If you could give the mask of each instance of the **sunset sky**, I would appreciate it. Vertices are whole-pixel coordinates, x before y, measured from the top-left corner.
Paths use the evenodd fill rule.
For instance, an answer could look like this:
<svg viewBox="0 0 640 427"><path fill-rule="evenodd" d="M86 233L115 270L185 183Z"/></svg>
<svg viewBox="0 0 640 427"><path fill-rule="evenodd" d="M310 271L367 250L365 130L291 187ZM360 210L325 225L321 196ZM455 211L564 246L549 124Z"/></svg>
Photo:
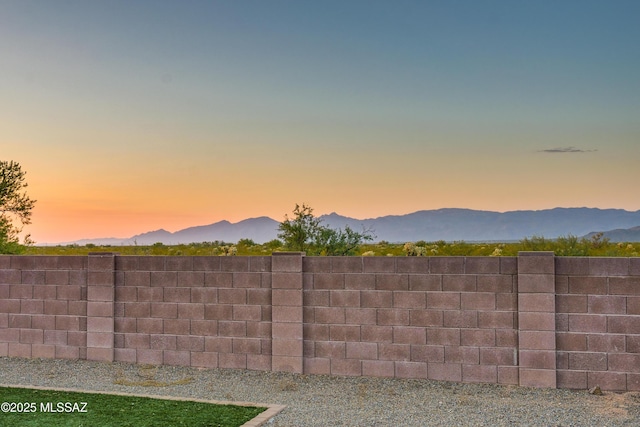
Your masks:
<svg viewBox="0 0 640 427"><path fill-rule="evenodd" d="M640 1L394 0L263 0L173 1L151 0L0 0L0 160L15 160L27 171L28 194L37 201L29 231L37 243L67 242L83 238L124 237L161 228L174 231L191 226L263 216L280 220L298 203L309 203L317 214L335 212L360 219L449 207L502 211L578 206L640 210Z"/></svg>

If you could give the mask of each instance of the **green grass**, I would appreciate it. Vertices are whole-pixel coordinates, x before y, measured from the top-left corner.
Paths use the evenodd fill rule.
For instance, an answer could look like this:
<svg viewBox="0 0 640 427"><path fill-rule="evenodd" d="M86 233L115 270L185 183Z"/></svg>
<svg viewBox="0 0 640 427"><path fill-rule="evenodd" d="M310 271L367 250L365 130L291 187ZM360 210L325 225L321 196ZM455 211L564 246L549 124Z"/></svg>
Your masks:
<svg viewBox="0 0 640 427"><path fill-rule="evenodd" d="M613 243L599 236L589 239L570 236L553 239L547 239L543 237L533 237L524 239L518 242L505 242L471 243L462 241L452 242L438 241L434 242L414 241L414 246L419 247L419 254L427 256L516 256L519 251L553 251L558 256L594 256L617 257L637 257L640 253L640 242ZM284 251L283 243L276 240L263 244L257 244L247 238L236 243L210 242L176 245L165 245L158 243L151 245L111 246L86 245L46 246L25 246L21 253L25 255L85 255L91 252L115 252L124 255L222 256L233 246L236 255L245 256L271 255L275 251ZM379 242L362 244L355 255L365 254L377 256L407 256L407 251L404 243Z"/></svg>
<svg viewBox="0 0 640 427"><path fill-rule="evenodd" d="M7 427L104 427L108 426L127 427L185 426L192 427L238 427L263 412L266 408L211 404L199 402L176 400L167 400L129 396L48 390L0 387L0 400L3 404L0 416L0 425ZM23 412L6 412L6 407ZM52 412L51 409L63 409L59 412ZM25 407L31 412L24 412ZM80 412L83 408L87 412Z"/></svg>

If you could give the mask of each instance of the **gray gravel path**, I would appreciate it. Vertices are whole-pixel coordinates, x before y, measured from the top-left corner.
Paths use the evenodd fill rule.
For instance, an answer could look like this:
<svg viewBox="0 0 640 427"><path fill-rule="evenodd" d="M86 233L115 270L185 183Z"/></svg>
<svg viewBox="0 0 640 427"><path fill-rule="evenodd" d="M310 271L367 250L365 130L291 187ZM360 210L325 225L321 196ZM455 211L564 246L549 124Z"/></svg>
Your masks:
<svg viewBox="0 0 640 427"><path fill-rule="evenodd" d="M606 393L602 396L591 395L586 391L552 390L476 384L462 384L421 380L410 380L293 375L294 374L162 366L145 366L120 363L100 363L84 361L0 358L0 384L15 384L70 388L91 391L105 391L220 400L259 402L288 405L270 424L275 427L294 426L580 426L640 426L640 393Z"/></svg>

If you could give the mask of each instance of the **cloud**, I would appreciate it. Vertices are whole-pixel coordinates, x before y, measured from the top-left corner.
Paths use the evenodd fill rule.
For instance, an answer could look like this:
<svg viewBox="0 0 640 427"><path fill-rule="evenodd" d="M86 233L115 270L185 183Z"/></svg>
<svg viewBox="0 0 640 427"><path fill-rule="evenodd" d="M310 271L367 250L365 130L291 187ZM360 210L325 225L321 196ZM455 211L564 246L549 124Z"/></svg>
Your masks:
<svg viewBox="0 0 640 427"><path fill-rule="evenodd" d="M569 147L565 147L555 148L549 149L539 150L539 152L550 153L579 153L594 152L598 150L584 150L571 146Z"/></svg>

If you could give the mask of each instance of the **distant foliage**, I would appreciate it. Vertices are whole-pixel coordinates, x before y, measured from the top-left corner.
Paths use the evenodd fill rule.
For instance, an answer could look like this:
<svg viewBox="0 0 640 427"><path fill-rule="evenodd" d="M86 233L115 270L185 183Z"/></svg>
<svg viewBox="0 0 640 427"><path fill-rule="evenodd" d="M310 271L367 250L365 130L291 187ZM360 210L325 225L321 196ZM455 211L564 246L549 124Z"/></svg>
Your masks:
<svg viewBox="0 0 640 427"><path fill-rule="evenodd" d="M28 186L25 180L26 171L23 171L19 163L12 161L0 161L0 253L21 253L24 249L23 245L29 245L33 243L29 235L25 236L21 245L19 236L22 231L24 226L31 223L31 213L36 201L29 198L25 190Z"/></svg>

